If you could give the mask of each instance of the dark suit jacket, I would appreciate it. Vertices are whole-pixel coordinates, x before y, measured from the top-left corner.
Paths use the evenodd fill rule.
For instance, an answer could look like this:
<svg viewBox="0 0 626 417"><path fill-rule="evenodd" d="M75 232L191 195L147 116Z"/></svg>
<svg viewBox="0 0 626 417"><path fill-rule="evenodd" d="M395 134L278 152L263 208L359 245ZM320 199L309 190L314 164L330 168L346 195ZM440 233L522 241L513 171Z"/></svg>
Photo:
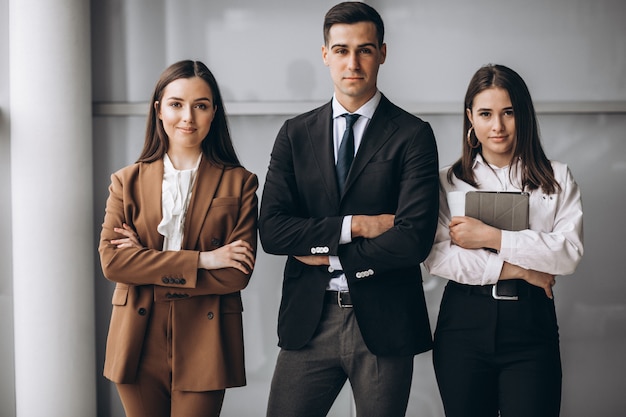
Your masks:
<svg viewBox="0 0 626 417"><path fill-rule="evenodd" d="M256 252L257 234L257 177L243 168L218 168L202 158L185 222L182 251L162 251L163 236L158 233L157 226L162 218L162 203L163 160L134 164L112 174L99 248L101 263L105 277L117 283L112 299L113 308L107 341L104 376L117 383L133 383L140 361L143 342L154 301L172 301L173 355L172 387L177 390L202 391L245 385L241 290L247 286L251 276L233 268L206 270L197 268L199 252L212 250L238 239L248 241ZM112 230L124 222L133 227L145 248L116 248L108 242L121 236Z"/></svg>
<svg viewBox="0 0 626 417"><path fill-rule="evenodd" d="M429 253L435 234L438 212L438 156L434 136L429 124L397 107L383 96L377 109L365 132L348 176L343 197L339 195L334 165L331 103L285 122L276 138L264 187L259 220L259 232L264 250L271 254L288 255L284 273L283 292L278 321L279 346L286 349L301 349L312 337L320 320L325 292L330 276L328 267L307 266L292 256L317 254L338 255L347 278L356 316L362 335L369 350L376 355L411 355L431 349L432 338L423 291L420 264ZM349 244L339 245L342 218L346 215L375 215L384 213L395 214L395 226L375 239L355 239Z"/></svg>

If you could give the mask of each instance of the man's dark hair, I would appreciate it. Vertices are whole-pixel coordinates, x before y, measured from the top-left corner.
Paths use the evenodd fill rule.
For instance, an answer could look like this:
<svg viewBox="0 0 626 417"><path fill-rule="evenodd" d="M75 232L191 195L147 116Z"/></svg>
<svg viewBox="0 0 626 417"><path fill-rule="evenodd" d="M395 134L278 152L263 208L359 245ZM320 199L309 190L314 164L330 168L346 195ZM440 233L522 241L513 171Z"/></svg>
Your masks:
<svg viewBox="0 0 626 417"><path fill-rule="evenodd" d="M378 45L380 48L383 44L384 38L384 25L381 17L375 9L365 3L348 1L337 4L329 10L325 16L323 29L325 46L328 46L329 34L330 28L335 24L352 24L362 22L371 22L376 26Z"/></svg>

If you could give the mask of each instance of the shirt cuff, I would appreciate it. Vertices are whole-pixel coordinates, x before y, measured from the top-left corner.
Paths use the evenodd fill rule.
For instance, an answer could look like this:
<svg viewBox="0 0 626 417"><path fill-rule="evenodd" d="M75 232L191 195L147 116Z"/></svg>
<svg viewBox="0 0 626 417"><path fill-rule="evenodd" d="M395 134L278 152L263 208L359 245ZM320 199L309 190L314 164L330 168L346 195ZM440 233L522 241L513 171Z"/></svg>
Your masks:
<svg viewBox="0 0 626 417"><path fill-rule="evenodd" d="M339 244L346 244L351 242L351 229L352 215L348 215L343 218Z"/></svg>
<svg viewBox="0 0 626 417"><path fill-rule="evenodd" d="M333 270L343 270L343 269L342 265L338 256L329 256L330 269L331 267L332 269Z"/></svg>
<svg viewBox="0 0 626 417"><path fill-rule="evenodd" d="M487 263L483 272L481 285L492 285L497 283L499 279L502 269L504 262L498 255L494 253L490 253L487 259Z"/></svg>

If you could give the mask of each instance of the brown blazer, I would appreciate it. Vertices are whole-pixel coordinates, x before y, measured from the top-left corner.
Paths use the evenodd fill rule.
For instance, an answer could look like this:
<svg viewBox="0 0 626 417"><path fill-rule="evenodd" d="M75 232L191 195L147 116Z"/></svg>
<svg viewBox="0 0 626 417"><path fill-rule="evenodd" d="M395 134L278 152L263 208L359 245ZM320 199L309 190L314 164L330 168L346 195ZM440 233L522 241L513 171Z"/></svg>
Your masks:
<svg viewBox="0 0 626 417"><path fill-rule="evenodd" d="M106 348L104 376L117 383L134 383L140 360L143 342L154 301L172 301L173 355L172 390L205 391L245 385L241 290L247 286L250 276L232 268L213 270L197 269L199 252L212 250L239 239L249 242L257 253L257 176L240 167L223 169L215 166L203 159L200 164L185 222L182 251L162 251L163 237L156 230L162 218L161 195L164 168L162 160L151 163L137 163L112 174L99 248L102 269L106 278L117 283L112 298L113 307ZM109 241L120 236L112 230L126 223L134 229L145 248L116 249Z"/></svg>

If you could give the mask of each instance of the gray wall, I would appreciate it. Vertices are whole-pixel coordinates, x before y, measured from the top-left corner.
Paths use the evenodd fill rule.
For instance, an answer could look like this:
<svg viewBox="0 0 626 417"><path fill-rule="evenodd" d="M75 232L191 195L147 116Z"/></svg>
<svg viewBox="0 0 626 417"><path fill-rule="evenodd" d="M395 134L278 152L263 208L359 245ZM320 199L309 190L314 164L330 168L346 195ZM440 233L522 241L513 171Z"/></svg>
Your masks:
<svg viewBox="0 0 626 417"><path fill-rule="evenodd" d="M492 61L513 67L525 78L538 107L544 146L549 157L569 164L582 190L585 219L585 258L574 275L557 279L556 300L560 325L564 369L563 416L614 416L626 407L623 391L626 381L626 286L620 258L623 254L622 236L626 225L623 215L626 158L626 4L621 0L433 1L383 0L369 2L381 12L387 27L388 60L381 69L379 87L392 100L432 123L438 142L442 167L457 158L460 149L462 100L468 80L479 66ZM134 161L141 150L148 98L161 70L182 58L202 59L213 70L225 95L235 144L245 166L258 174L262 185L274 137L285 118L330 99L332 89L327 68L321 63L321 25L324 12L336 1L229 0L216 3L197 0L93 0L92 5L93 98L96 103L93 125L94 233L98 237L111 172ZM259 253L252 281L243 294L248 386L227 391L223 415L227 417L262 416L277 350L276 323L284 258ZM13 351L10 203L6 198L0 207L0 399L3 415L14 416ZM112 285L103 278L97 261L94 266L98 358L93 374L98 380L98 417L123 417L115 387L101 376ZM0 181L4 196L10 194L9 122L7 44L7 0L0 0ZM408 416L435 417L443 416L429 352L415 358L415 374ZM426 276L425 287L433 328L444 283L442 279ZM345 417L350 416L350 398L344 390L330 415ZM46 99L40 110L54 101Z"/></svg>

